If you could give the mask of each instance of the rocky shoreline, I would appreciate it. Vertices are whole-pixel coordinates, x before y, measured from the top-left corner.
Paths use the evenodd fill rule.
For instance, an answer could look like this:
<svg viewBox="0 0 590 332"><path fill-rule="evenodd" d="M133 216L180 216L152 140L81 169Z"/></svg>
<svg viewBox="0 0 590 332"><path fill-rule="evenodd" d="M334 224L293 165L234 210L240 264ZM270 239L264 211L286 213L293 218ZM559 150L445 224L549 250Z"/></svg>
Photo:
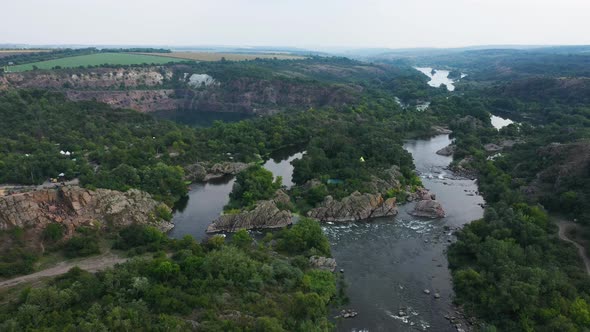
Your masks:
<svg viewBox="0 0 590 332"><path fill-rule="evenodd" d="M378 217L395 216L398 212L395 198L384 199L381 194L374 194L354 192L350 196L346 197L339 201L333 199L332 196L327 196L319 207L310 210L307 214L308 217L316 219L322 222L343 222L360 221Z"/></svg>
<svg viewBox="0 0 590 332"><path fill-rule="evenodd" d="M273 199L259 202L253 210L249 211L245 211L233 214L223 214L212 222L207 229L207 233L225 232L234 232L243 229L261 229L282 228L292 224L292 215L290 211L278 208L278 206L287 206L290 201L289 196L282 190L278 190Z"/></svg>

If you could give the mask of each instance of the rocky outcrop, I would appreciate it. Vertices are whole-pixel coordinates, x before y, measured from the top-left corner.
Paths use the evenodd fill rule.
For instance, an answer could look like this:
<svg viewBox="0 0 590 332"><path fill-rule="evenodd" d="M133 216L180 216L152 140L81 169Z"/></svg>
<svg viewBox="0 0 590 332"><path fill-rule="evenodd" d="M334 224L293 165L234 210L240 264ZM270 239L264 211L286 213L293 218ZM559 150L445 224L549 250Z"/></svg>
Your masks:
<svg viewBox="0 0 590 332"><path fill-rule="evenodd" d="M444 127L438 126L432 126L431 128L433 132L433 134L437 135L444 134L450 134L453 132L449 129Z"/></svg>
<svg viewBox="0 0 590 332"><path fill-rule="evenodd" d="M358 221L365 220L378 217L393 216L398 213L395 198L384 199L381 194L374 194L354 192L354 193L340 201L334 200L331 195L326 197L319 207L315 208L308 212L308 216L323 222L335 222Z"/></svg>
<svg viewBox="0 0 590 332"><path fill-rule="evenodd" d="M487 152L497 152L502 150L503 149L501 146L491 143L484 145L484 150Z"/></svg>
<svg viewBox="0 0 590 332"><path fill-rule="evenodd" d="M123 91L101 90L66 90L65 94L67 98L73 101L77 101L94 100L105 103L115 108L122 108L133 109L142 112L151 112L161 110L175 110L178 106L177 100L174 99L174 90L168 89L153 89L151 90L135 90Z"/></svg>
<svg viewBox="0 0 590 332"><path fill-rule="evenodd" d="M265 229L286 227L292 223L292 216L290 211L286 210L281 210L277 205L282 205L290 201L287 194L280 189L273 200L260 201L253 210L232 214L226 214L222 215L215 220L208 226L207 231L209 233L222 232L220 231L234 232L243 229Z"/></svg>
<svg viewBox="0 0 590 332"><path fill-rule="evenodd" d="M313 107L340 106L357 102L364 87L354 84L311 84L307 81L270 78L233 77L228 81L219 82L206 73L190 73L190 67L178 65L137 67L131 68L72 68L48 71L34 71L19 73L8 73L0 78L0 91L12 88L36 88L64 92L69 99L77 101L82 100L94 100L106 103L117 108L130 108L143 112L168 111L183 110L187 112L234 112L261 115L269 115L285 109L307 109ZM173 82L175 72L180 75L179 81Z"/></svg>
<svg viewBox="0 0 590 332"><path fill-rule="evenodd" d="M165 232L174 226L170 223L157 220L153 210L161 204L154 200L148 193L137 190L131 190L124 192L103 189L93 190L70 186L57 189L48 189L0 197L0 229L9 230L16 227L25 228L36 228L43 229L47 224L56 222L63 225L70 235L80 226L99 226L105 228L120 228L134 223L153 224Z"/></svg>
<svg viewBox="0 0 590 332"><path fill-rule="evenodd" d="M309 259L310 265L312 268L324 270L332 272L334 272L337 266L336 260L334 258L330 258L321 256L311 256Z"/></svg>
<svg viewBox="0 0 590 332"><path fill-rule="evenodd" d="M391 189L400 188L400 181L397 179L403 178L398 166L394 166L389 169L385 170L380 176L372 176L370 181L367 185L368 191L375 193L380 193L384 194Z"/></svg>
<svg viewBox="0 0 590 332"><path fill-rule="evenodd" d="M416 198L418 201L415 206L413 210L409 213L414 216L432 218L441 218L445 217L445 212L440 203L436 200L436 196L425 189L421 189L416 192Z"/></svg>
<svg viewBox="0 0 590 332"><path fill-rule="evenodd" d="M186 180L193 182L194 181L199 182L204 181L208 174L207 173L207 168L201 163L195 163L197 164L192 164L184 167L185 179Z"/></svg>
<svg viewBox="0 0 590 332"><path fill-rule="evenodd" d="M437 151L436 150L436 154L444 156L451 156L455 153L456 149L456 146L452 144L451 144Z"/></svg>
<svg viewBox="0 0 590 332"><path fill-rule="evenodd" d="M212 179L219 178L228 175L235 175L239 173L249 167L249 164L238 162L224 162L211 165L204 163L198 163L189 165L184 168L185 172L185 179L189 181L195 181L199 182L204 181L208 181Z"/></svg>
<svg viewBox="0 0 590 332"><path fill-rule="evenodd" d="M208 174L205 179L205 181L212 178L219 177L227 175L235 175L239 173L249 167L249 164L238 162L224 162L222 163L217 163L212 165L208 170Z"/></svg>

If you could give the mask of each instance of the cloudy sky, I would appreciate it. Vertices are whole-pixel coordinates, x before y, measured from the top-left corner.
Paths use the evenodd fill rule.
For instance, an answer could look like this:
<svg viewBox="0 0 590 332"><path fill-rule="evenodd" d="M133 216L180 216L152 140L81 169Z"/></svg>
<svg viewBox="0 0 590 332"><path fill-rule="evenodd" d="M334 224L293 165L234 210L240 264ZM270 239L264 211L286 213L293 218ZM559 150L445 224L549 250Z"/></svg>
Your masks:
<svg viewBox="0 0 590 332"><path fill-rule="evenodd" d="M409 47L447 47L501 44L590 44L590 0L50 0L6 0L1 4L0 43L61 44L227 45L240 46L247 45L313 47L325 46L402 48Z"/></svg>

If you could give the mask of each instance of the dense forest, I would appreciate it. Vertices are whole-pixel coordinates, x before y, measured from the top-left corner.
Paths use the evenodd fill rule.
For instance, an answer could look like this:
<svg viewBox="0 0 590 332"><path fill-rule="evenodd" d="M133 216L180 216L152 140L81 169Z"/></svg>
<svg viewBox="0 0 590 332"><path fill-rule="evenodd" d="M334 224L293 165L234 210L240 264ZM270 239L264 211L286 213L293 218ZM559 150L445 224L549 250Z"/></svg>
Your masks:
<svg viewBox="0 0 590 332"><path fill-rule="evenodd" d="M432 134L434 125L449 125L456 148L452 167L475 176L487 204L484 217L463 227L448 252L457 302L484 323L486 331L584 331L590 327L590 284L573 247L558 239L553 214L557 213L590 227L590 109L588 105L587 56L539 51L535 54L494 50L462 52L443 61L456 74L466 70L470 76L458 83L456 93L428 87L424 76L408 66L409 59L371 66L343 58L278 61L272 60L181 64L192 72L208 72L222 83L236 78L295 81L314 87L343 84L360 87L352 102L334 107L286 109L277 114L230 123L216 122L207 128L194 128L123 109L114 109L96 102L70 102L60 93L35 90L4 91L0 97L0 183L39 184L64 172L67 179L78 178L86 188L140 189L171 206L188 192L183 169L190 164L238 161L252 164L238 176L226 210L252 208L258 200L271 198L282 183L258 165L272 153L288 147L299 147L306 155L293 162L295 187L289 192L294 204L288 208L303 213L330 195L338 199L357 191L372 192L374 177L387 178L393 166L401 186L420 186L410 154L401 147L404 139ZM330 256L329 245L318 224L305 218L293 227L254 241L246 232L237 232L230 241L217 236L200 245L191 238L171 240L153 229L136 225L109 235L113 248L138 257L113 269L94 274L75 269L44 287L28 289L0 309L1 331L50 330L188 330L196 326L207 331L236 330L267 331L321 331L330 329L327 307L340 301L334 274L309 268L310 255ZM52 227L43 235L69 258L99 253L99 235L83 228L75 237L57 245L64 230ZM503 114L519 122L497 130L491 126L490 114ZM27 273L32 269L26 253L15 251L27 264L15 273ZM419 112L412 106L420 101L431 101L429 109ZM502 147L501 154L485 148L490 143ZM170 80L167 87L182 88L177 80ZM397 191L385 195L402 199Z"/></svg>
<svg viewBox="0 0 590 332"><path fill-rule="evenodd" d="M586 225L590 220L586 207L590 205L590 180L588 152L590 134L585 94L576 90L585 86L578 84L556 89L553 78L527 78L515 83L503 82L491 87L474 85L461 97L433 101L431 108L445 112L472 112L473 121L450 121L456 147L454 166L467 167L477 175L479 188L487 203L484 218L466 225L458 234L458 241L450 246L448 254L458 303L465 305L468 310L489 324L487 330L510 331L585 331L590 325L590 284L575 249L570 245L558 239L553 214L558 213ZM489 120L479 117L482 112L498 112L523 121L497 130L491 127ZM488 143L507 147L499 154L485 150ZM517 90L511 90L516 84L523 85ZM549 68L548 77L553 74Z"/></svg>
<svg viewBox="0 0 590 332"><path fill-rule="evenodd" d="M169 240L165 235L149 227L133 226L120 232L114 247L139 255L125 263L111 269L94 274L75 268L49 282L47 286L39 288L26 288L21 295L0 308L0 331L105 331L110 330L189 331L197 328L202 331L328 331L332 325L327 319L328 305L339 301L334 273L310 268L308 257L313 254L330 255L329 245L317 222L305 219L293 227L273 235L269 234L261 241L254 241L246 231L237 232L229 242L217 235L201 245L189 236L179 240Z"/></svg>

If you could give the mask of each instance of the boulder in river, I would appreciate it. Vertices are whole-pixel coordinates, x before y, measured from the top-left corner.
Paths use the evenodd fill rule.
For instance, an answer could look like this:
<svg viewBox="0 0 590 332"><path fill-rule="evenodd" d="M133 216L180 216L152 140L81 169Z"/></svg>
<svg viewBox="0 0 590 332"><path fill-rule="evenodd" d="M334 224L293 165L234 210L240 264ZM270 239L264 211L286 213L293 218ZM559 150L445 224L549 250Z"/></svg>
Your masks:
<svg viewBox="0 0 590 332"><path fill-rule="evenodd" d="M378 217L393 216L397 215L397 207L395 198L384 199L381 194L374 194L354 192L350 196L346 197L339 201L333 199L332 196L327 196L319 207L315 208L308 212L308 216L323 222L337 222L360 221Z"/></svg>
<svg viewBox="0 0 590 332"><path fill-rule="evenodd" d="M413 211L409 213L414 216L432 218L441 218L445 217L445 212L442 206L439 202L435 200L430 199L428 200L422 200L417 202Z"/></svg>
<svg viewBox="0 0 590 332"><path fill-rule="evenodd" d="M280 189L273 200L267 200L258 202L256 207L250 211L245 211L233 214L225 214L220 216L209 225L207 229L207 233L212 233L224 231L234 232L243 229L251 229L280 228L288 226L292 223L292 216L290 211L286 210L282 210L277 207L277 203L284 202L289 197Z"/></svg>
<svg viewBox="0 0 590 332"><path fill-rule="evenodd" d="M455 145L451 144L437 151L436 150L436 154L444 156L451 156L455 153L456 147Z"/></svg>

